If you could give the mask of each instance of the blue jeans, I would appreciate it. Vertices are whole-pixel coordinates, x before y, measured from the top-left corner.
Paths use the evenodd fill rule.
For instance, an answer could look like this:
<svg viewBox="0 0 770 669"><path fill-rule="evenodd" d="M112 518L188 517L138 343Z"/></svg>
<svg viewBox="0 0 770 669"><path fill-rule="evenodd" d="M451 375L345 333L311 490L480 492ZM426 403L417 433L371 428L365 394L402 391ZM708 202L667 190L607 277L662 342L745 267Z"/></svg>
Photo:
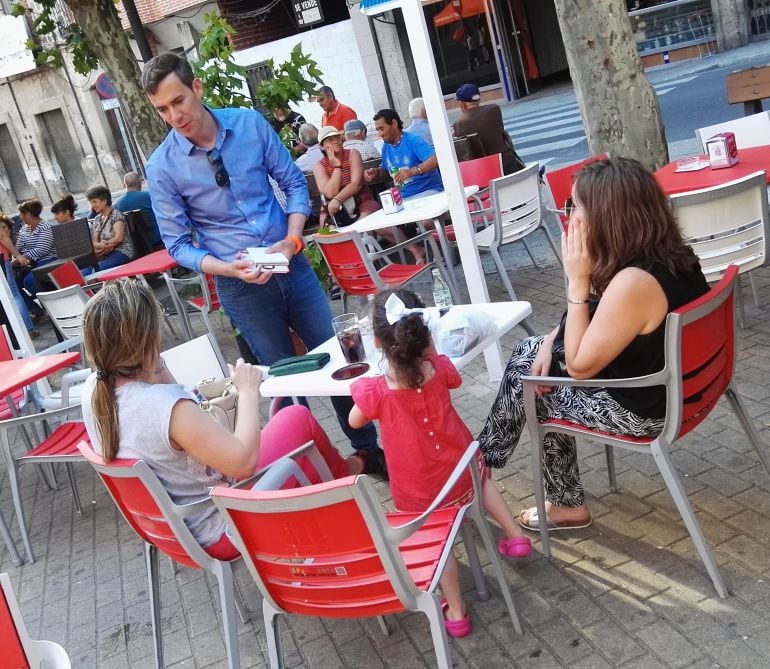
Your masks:
<svg viewBox="0 0 770 669"><path fill-rule="evenodd" d="M261 364L268 365L282 358L293 356L294 352L289 332L291 326L310 351L333 336L332 315L328 300L314 272L303 254L298 254L291 260L289 273L275 274L265 285L249 284L235 278L216 276L216 287L220 301L229 317ZM374 448L377 444L376 427L371 423L360 429L350 428L347 417L353 405L352 398L346 397L331 397L332 404L342 429L356 449Z"/></svg>
<svg viewBox="0 0 770 669"><path fill-rule="evenodd" d="M40 307L34 300L38 291L40 290L40 286L33 272L29 271L22 279L21 284L17 284L19 289L24 288L27 293L21 293L23 299L29 311L39 311ZM56 260L56 256L51 256L36 261L35 265L36 269Z"/></svg>
<svg viewBox="0 0 770 669"><path fill-rule="evenodd" d="M117 250L115 250L97 262L99 271L110 269L128 263L131 259L122 252ZM89 267L80 271L85 276L93 273L94 271L93 267Z"/></svg>
<svg viewBox="0 0 770 669"><path fill-rule="evenodd" d="M11 294L13 297L25 328L29 331L34 330L29 311L13 275L12 266L10 260L5 260L5 273L9 286Z"/></svg>

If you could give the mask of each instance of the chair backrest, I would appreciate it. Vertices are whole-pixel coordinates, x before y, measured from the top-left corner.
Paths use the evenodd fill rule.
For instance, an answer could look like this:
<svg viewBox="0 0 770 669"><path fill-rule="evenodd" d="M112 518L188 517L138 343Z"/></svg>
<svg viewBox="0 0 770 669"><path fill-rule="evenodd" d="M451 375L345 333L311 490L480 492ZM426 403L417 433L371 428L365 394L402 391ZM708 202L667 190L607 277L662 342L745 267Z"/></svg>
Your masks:
<svg viewBox="0 0 770 669"><path fill-rule="evenodd" d="M135 255L134 259L150 254L154 250L150 239L149 228L149 223L141 209L125 212L124 215L129 233L133 242Z"/></svg>
<svg viewBox="0 0 770 669"><path fill-rule="evenodd" d="M67 654L60 645L50 641L40 641L31 639L27 631L18 602L13 591L8 573L0 573L0 651L2 655L1 666L10 669L64 669L70 669L71 665Z"/></svg>
<svg viewBox="0 0 770 669"><path fill-rule="evenodd" d="M695 133L702 147L702 152L706 154L706 141L715 135L724 132L730 132L734 133L738 149L755 147L770 144L770 112L764 111L759 113L697 129Z"/></svg>
<svg viewBox="0 0 770 669"><path fill-rule="evenodd" d="M58 290L60 289L75 285L86 286L86 281L80 270L74 261L68 260L58 267L51 271L47 274Z"/></svg>
<svg viewBox="0 0 770 669"><path fill-rule="evenodd" d="M30 667L27 657L19 632L20 627L24 629L18 605L11 587L10 579L6 573L1 573L0 578L0 639L2 639L3 666L22 669Z"/></svg>
<svg viewBox="0 0 770 669"><path fill-rule="evenodd" d="M313 616L341 615L347 617L381 615L411 608L407 602L417 596L417 590L405 567L396 542L390 541L385 531L388 525L375 489L366 477L349 477L302 488L277 491L238 490L218 487L212 491L212 498L234 532L234 542L242 541L247 551L242 553L251 573L262 593L274 607L287 612Z"/></svg>
<svg viewBox="0 0 770 669"><path fill-rule="evenodd" d="M94 468L127 522L142 540L154 546L174 560L189 567L208 569L213 560L199 545L185 524L182 516L176 512L178 508L170 498L155 474L144 461L135 459L115 459L108 462L94 451L90 444L81 441L78 446L82 455Z"/></svg>
<svg viewBox="0 0 770 669"><path fill-rule="evenodd" d="M313 234L313 240L317 243L333 277L345 293L352 295L369 295L386 288L381 283L358 234L351 232L340 232L330 235Z"/></svg>
<svg viewBox="0 0 770 669"><path fill-rule="evenodd" d="M73 259L79 268L96 267L97 261L93 246L91 231L87 218L79 218L72 221L53 225L51 229L55 253L59 259Z"/></svg>
<svg viewBox="0 0 770 669"><path fill-rule="evenodd" d="M734 369L735 354L734 293L737 282L738 267L732 264L725 272L720 282L704 295L668 315L666 325L666 366L670 373L667 389L667 405L666 422L662 434L671 442L691 431L706 418L730 384Z"/></svg>
<svg viewBox="0 0 770 669"><path fill-rule="evenodd" d="M463 186L469 186L476 185L480 189L484 189L488 187L491 180L503 176L502 161L501 153L459 162L458 164Z"/></svg>
<svg viewBox="0 0 770 669"><path fill-rule="evenodd" d="M542 219L542 207L539 188L539 163L533 164L517 172L490 181L491 196L490 200L493 211L495 230L495 241L500 245L519 240L540 226Z"/></svg>
<svg viewBox="0 0 770 669"><path fill-rule="evenodd" d="M759 171L745 177L714 187L671 196L674 212L684 237L699 257L704 274L709 282L718 281L730 264L738 265L742 273L765 264L767 241L770 228L766 190L766 176L764 171Z"/></svg>
<svg viewBox="0 0 770 669"><path fill-rule="evenodd" d="M218 379L225 378L229 375L227 366L221 355L218 345L212 340L211 334L206 334L164 351L160 354L176 381L189 390L205 379L210 378Z"/></svg>
<svg viewBox="0 0 770 669"><path fill-rule="evenodd" d="M82 318L84 309L89 299L83 288L79 285L75 285L53 291L37 293L37 298L50 317L54 325L65 339L70 339L82 335Z"/></svg>
<svg viewBox="0 0 770 669"><path fill-rule="evenodd" d="M555 170L547 170L545 173L545 179L551 192L554 203L556 208L561 208L566 200L571 194L572 185L575 174L586 165L607 158L607 153L602 153L590 157L586 159ZM559 214L562 225L566 230L567 217L562 214Z"/></svg>

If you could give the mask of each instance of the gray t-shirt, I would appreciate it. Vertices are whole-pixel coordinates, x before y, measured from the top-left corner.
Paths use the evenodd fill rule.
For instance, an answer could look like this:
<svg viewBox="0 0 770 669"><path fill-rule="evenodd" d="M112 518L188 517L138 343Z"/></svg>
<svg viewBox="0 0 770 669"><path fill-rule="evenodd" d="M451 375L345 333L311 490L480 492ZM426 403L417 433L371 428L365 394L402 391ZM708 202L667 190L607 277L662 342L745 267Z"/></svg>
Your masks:
<svg viewBox="0 0 770 669"><path fill-rule="evenodd" d="M173 501L178 504L186 504L208 497L208 488L220 484L229 485L232 481L219 472L199 462L184 452L175 450L171 445L169 435L170 416L174 407L179 400L195 400L180 384L149 384L137 381L122 385L116 389L119 427L119 443L118 458L141 459L152 469ZM190 531L201 546L206 547L218 541L225 529L225 523L213 505L209 508L185 520ZM95 374L91 374L85 384L82 397L82 409L85 425L95 451L101 455L102 449L95 423L91 400L96 381Z"/></svg>

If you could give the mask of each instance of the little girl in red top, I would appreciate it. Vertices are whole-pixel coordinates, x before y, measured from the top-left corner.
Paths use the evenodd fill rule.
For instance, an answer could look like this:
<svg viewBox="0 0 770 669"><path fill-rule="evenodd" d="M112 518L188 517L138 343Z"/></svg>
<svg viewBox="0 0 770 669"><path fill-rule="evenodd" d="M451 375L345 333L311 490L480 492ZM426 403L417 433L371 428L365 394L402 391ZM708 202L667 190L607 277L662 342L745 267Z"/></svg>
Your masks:
<svg viewBox="0 0 770 669"><path fill-rule="evenodd" d="M348 418L352 427L359 427L374 419L379 420L394 505L400 511L423 512L436 497L473 439L472 435L452 405L449 390L461 386L461 377L449 358L435 353L429 329L424 320L425 307L413 292L402 289L378 294L374 300L373 325L376 346L381 348L389 364L386 375L359 379L350 387L355 404ZM483 485L482 494L485 508L502 527L506 535L498 544L499 553L511 557L527 557L531 551L531 540L524 536L500 493L479 459ZM454 637L466 636L471 630L471 623L462 599L457 563L453 555L448 562L440 583L444 599L442 604L447 632ZM471 474L466 473L444 501L444 505L465 504L473 498Z"/></svg>

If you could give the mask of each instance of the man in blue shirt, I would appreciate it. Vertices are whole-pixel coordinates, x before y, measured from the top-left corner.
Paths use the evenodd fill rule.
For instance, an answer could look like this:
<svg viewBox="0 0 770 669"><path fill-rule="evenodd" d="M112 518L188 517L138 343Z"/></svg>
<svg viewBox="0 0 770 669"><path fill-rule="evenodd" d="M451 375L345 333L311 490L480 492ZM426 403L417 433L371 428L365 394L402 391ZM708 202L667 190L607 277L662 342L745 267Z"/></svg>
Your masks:
<svg viewBox="0 0 770 669"><path fill-rule="evenodd" d="M382 167L389 173L393 173L393 181L401 190L402 197L406 199L444 191L439 171L435 150L418 136L403 131L403 123L397 112L391 109L382 109L374 116L375 128L384 142L382 149ZM371 180L375 176L372 169L367 180Z"/></svg>
<svg viewBox="0 0 770 669"><path fill-rule="evenodd" d="M416 135L432 147L433 143L432 136L423 99L419 97L411 100L408 109L409 115L412 120L411 125L405 129L405 132Z"/></svg>
<svg viewBox="0 0 770 669"><path fill-rule="evenodd" d="M148 161L147 176L155 212L165 245L178 263L194 271L214 274L220 303L261 364L269 364L294 354L289 328L295 331L310 350L333 336L330 305L316 276L302 252L302 231L310 208L306 180L268 122L255 110L238 108L210 109L202 104L203 86L184 58L168 52L155 57L145 65L142 76L142 88L162 118L172 129ZM346 423L352 404L351 398L331 398L340 423L356 449L367 449L361 453L372 471L384 460L376 442L376 431L372 423L357 431ZM288 273L274 275L240 256L247 247L268 247L268 251L282 253L290 260ZM287 199L285 214L268 182L268 175L277 182Z"/></svg>
<svg viewBox="0 0 770 669"><path fill-rule="evenodd" d="M129 172L124 177L124 184L126 188L126 193L116 200L113 205L116 209L124 213L136 210L141 210L149 226L149 240L154 249L162 245L162 241L156 218L153 211L151 198L149 192L141 190L143 178L136 172Z"/></svg>

